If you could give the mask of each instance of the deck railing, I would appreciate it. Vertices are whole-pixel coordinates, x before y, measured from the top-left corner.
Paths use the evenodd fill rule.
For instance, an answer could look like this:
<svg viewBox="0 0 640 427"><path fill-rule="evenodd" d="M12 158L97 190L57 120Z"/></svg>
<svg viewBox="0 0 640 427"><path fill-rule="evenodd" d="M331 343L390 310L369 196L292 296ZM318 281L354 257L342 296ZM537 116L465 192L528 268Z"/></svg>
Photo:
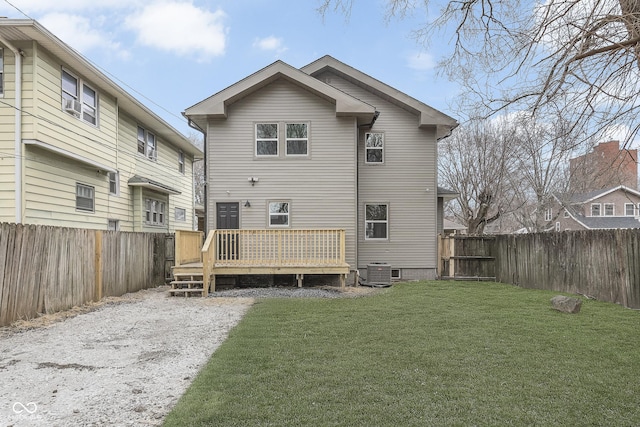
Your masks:
<svg viewBox="0 0 640 427"><path fill-rule="evenodd" d="M185 264L197 262L201 262L201 252L203 236L203 233L199 231L194 231L176 230L175 235L176 233L175 260L175 265L178 266Z"/></svg>
<svg viewBox="0 0 640 427"><path fill-rule="evenodd" d="M217 266L314 266L341 265L345 263L345 231L341 229L289 229L283 230L261 229L233 229L229 230L214 230L215 260Z"/></svg>
<svg viewBox="0 0 640 427"><path fill-rule="evenodd" d="M203 296L208 295L209 289L210 284L216 257L216 246L217 245L213 244L215 235L215 230L210 231L207 237L201 250L201 254L203 267ZM215 281L213 290L215 291Z"/></svg>

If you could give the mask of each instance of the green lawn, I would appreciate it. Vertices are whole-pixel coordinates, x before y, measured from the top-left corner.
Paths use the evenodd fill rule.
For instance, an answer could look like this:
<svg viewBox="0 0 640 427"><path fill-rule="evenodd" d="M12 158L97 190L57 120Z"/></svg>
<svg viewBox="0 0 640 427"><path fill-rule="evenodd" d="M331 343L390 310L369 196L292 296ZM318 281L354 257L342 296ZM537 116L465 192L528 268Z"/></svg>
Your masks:
<svg viewBox="0 0 640 427"><path fill-rule="evenodd" d="M564 426L640 426L640 312L586 299L579 315L562 314L551 309L550 300L557 293L524 289L496 283L424 282L396 285L378 296L348 299L285 299L263 300L256 304L220 347L167 418L165 426L491 426L515 425Z"/></svg>

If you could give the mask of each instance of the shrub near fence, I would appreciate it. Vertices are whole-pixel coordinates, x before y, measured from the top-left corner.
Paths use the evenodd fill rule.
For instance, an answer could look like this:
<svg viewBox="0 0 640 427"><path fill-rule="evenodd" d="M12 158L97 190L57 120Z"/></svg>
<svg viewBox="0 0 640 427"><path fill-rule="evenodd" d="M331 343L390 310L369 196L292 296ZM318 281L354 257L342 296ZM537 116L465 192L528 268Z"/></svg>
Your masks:
<svg viewBox="0 0 640 427"><path fill-rule="evenodd" d="M35 317L41 313L53 313L89 302L98 300L104 296L117 296L162 284L164 280L165 235L160 233L130 233L2 223L0 227L0 326L5 326L16 320Z"/></svg>
<svg viewBox="0 0 640 427"><path fill-rule="evenodd" d="M496 271L496 279L501 282L514 284L523 287L589 295L599 300L617 303L630 308L640 308L640 229L629 229L627 230L594 230L497 236L495 241Z"/></svg>

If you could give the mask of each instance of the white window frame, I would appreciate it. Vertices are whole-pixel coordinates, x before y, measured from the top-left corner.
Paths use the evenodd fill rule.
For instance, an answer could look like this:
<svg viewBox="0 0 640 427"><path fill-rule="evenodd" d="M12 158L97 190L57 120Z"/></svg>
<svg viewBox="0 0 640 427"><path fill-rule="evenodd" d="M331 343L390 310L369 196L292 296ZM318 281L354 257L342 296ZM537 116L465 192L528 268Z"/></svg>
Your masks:
<svg viewBox="0 0 640 427"><path fill-rule="evenodd" d="M309 123L305 122L292 122L288 123L285 123L285 156L292 157L307 157L309 154ZM288 133L290 125L304 125L306 137L289 137L289 133ZM305 142L305 154L293 153L289 153L289 142L292 141Z"/></svg>
<svg viewBox="0 0 640 427"><path fill-rule="evenodd" d="M119 231L120 227L120 221L117 219L108 219L107 230L110 231Z"/></svg>
<svg viewBox="0 0 640 427"><path fill-rule="evenodd" d="M558 232L560 231L560 222L556 222L555 225L555 231Z"/></svg>
<svg viewBox="0 0 640 427"><path fill-rule="evenodd" d="M174 217L175 221L180 222L186 222L186 210L185 208L175 207L174 210Z"/></svg>
<svg viewBox="0 0 640 427"><path fill-rule="evenodd" d="M569 218L570 216L568 209L564 208L563 215L564 218Z"/></svg>
<svg viewBox="0 0 640 427"><path fill-rule="evenodd" d="M545 211L545 221L551 221L553 217L553 212L552 208L547 208Z"/></svg>
<svg viewBox="0 0 640 427"><path fill-rule="evenodd" d="M151 198L145 198L145 215L144 220L145 224L152 226L166 226L166 202L157 199Z"/></svg>
<svg viewBox="0 0 640 427"><path fill-rule="evenodd" d="M636 208L635 204L633 203L625 203L624 208L625 206L625 216L635 216ZM629 207L631 211L631 213L629 213Z"/></svg>
<svg viewBox="0 0 640 427"><path fill-rule="evenodd" d="M88 212L95 213L95 187L88 185L80 183L76 183L76 201L75 206L77 211ZM91 200L91 208L81 206L80 200ZM85 193L87 194L80 194Z"/></svg>
<svg viewBox="0 0 640 427"><path fill-rule="evenodd" d="M280 128L279 123L275 122L261 122L259 123L255 123L254 130L255 142L254 146L255 156L262 158L271 158L278 157L280 152L279 147L279 136ZM276 125L276 136L267 138L259 138L258 133L258 127L261 125ZM276 152L275 154L260 154L258 151L258 145L262 142L268 142L272 143L275 142Z"/></svg>
<svg viewBox="0 0 640 427"><path fill-rule="evenodd" d="M178 169L179 173L183 174L184 176L185 172L185 155L183 151L179 151L178 156Z"/></svg>
<svg viewBox="0 0 640 427"><path fill-rule="evenodd" d="M600 203L592 203L590 213L592 217L600 217L602 212ZM595 214L594 213L594 209L597 210L597 215Z"/></svg>
<svg viewBox="0 0 640 427"><path fill-rule="evenodd" d="M603 216L615 216L615 204L613 203L604 203L604 209ZM611 209L611 213L607 213L607 209L609 208Z"/></svg>
<svg viewBox="0 0 640 427"><path fill-rule="evenodd" d="M156 135L139 125L137 127L137 152L144 156L148 159L153 161L157 161L157 140ZM143 151L140 150L142 145Z"/></svg>
<svg viewBox="0 0 640 427"><path fill-rule="evenodd" d="M285 228L290 227L291 213L291 202L284 200L273 200L268 202L267 206L268 210L268 221L269 227L280 228ZM272 205L277 205L283 204L286 205L286 212L272 211ZM286 219L286 222L282 224L280 223L274 223L271 221L277 217L282 217Z"/></svg>
<svg viewBox="0 0 640 427"><path fill-rule="evenodd" d="M62 110L92 126L98 127L99 123L99 92L73 73L63 68L61 75L61 88ZM63 83L65 80L65 74L75 80L75 89L73 92L66 90ZM93 99L84 92L89 91L93 93Z"/></svg>
<svg viewBox="0 0 640 427"><path fill-rule="evenodd" d="M377 165L384 164L385 160L385 134L381 132L366 132L365 135L365 164L373 165ZM380 150L380 161L369 161L369 154L368 156L370 150ZM370 145L370 135L380 135L381 146Z"/></svg>
<svg viewBox="0 0 640 427"><path fill-rule="evenodd" d="M109 194L112 195L119 196L120 192L119 183L119 172L117 171L115 172L108 172L107 177L108 175L109 185Z"/></svg>
<svg viewBox="0 0 640 427"><path fill-rule="evenodd" d="M389 236L389 203L366 203L364 207L364 214L365 224L364 228L365 234L365 240L379 241L388 240ZM367 215L368 213L368 206L385 206L385 213L386 219L369 219ZM370 237L370 230L372 233L376 224L385 224L385 237Z"/></svg>
<svg viewBox="0 0 640 427"><path fill-rule="evenodd" d="M400 280L401 278L401 269L391 269L391 278L395 280Z"/></svg>

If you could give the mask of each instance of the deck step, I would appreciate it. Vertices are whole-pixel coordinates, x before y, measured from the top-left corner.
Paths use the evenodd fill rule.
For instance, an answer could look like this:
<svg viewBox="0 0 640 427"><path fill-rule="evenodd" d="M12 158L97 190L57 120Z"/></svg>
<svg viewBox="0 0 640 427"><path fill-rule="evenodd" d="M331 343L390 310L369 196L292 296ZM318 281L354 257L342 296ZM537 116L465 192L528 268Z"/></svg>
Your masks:
<svg viewBox="0 0 640 427"><path fill-rule="evenodd" d="M185 288L181 289L171 289L167 291L170 297L171 296L180 296L181 293L183 297L194 295L201 296L203 291L202 289L194 288Z"/></svg>
<svg viewBox="0 0 640 427"><path fill-rule="evenodd" d="M181 284L183 285L194 284L198 284L202 285L204 281L200 280L175 280L170 282L171 285Z"/></svg>

